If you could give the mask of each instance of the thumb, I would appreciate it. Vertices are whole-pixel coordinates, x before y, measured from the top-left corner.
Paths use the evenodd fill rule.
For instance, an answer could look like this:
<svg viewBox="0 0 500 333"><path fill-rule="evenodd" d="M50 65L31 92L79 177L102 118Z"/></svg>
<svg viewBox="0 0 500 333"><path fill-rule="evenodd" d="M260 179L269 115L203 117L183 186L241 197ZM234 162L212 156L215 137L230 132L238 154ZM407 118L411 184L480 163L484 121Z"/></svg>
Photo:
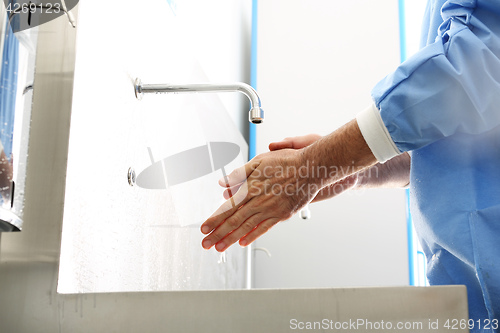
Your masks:
<svg viewBox="0 0 500 333"><path fill-rule="evenodd" d="M290 138L286 138L281 141L277 142L273 142L269 144L269 150L272 151L278 150L285 149L293 148L293 140Z"/></svg>

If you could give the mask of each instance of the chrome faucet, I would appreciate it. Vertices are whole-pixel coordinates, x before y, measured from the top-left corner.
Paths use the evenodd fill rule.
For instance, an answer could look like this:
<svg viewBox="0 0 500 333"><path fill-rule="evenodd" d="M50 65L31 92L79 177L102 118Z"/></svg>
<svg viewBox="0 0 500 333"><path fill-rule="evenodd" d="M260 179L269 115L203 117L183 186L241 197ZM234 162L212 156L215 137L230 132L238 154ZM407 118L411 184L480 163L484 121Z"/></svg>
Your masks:
<svg viewBox="0 0 500 333"><path fill-rule="evenodd" d="M255 124L261 124L264 120L264 112L261 106L260 98L255 90L250 85L243 83L218 84L212 83L188 84L142 84L141 79L136 79L135 84L135 94L138 99L142 99L143 94L150 93L173 93L196 92L240 92L247 96L252 104L249 113L249 121Z"/></svg>
<svg viewBox="0 0 500 333"><path fill-rule="evenodd" d="M147 93L174 93L197 92L241 92L249 98L251 105L249 113L249 122L256 124L261 124L264 120L264 112L261 106L260 98L255 90L248 84L238 82L238 83L219 84L213 83L185 84L142 84L141 80L137 78L135 81L135 95L138 100L142 99L143 95ZM301 212L301 217L304 219L310 219L310 212L307 205Z"/></svg>

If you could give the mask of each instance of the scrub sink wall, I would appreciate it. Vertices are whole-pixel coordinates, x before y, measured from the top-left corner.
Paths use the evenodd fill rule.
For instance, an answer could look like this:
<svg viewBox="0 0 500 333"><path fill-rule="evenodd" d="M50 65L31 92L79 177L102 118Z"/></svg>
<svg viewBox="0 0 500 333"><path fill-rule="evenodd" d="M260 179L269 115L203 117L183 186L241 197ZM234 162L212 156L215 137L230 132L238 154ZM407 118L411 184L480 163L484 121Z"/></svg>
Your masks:
<svg viewBox="0 0 500 333"><path fill-rule="evenodd" d="M250 16L251 5L246 1L221 0L215 1L193 0L173 1L157 0L137 1L129 0L117 2L85 0L79 6L73 101L70 133L58 293L77 293L225 289L244 288L246 281L246 250L235 246L222 256L214 250L206 251L201 247L202 235L198 227L223 202L222 191L216 184L223 173L219 170L199 178L162 189L148 189L129 185L127 177L129 170L138 176L153 163L211 142L232 142L240 147L239 156L225 167L228 171L247 162L248 147L243 135L248 127L246 98L237 93L203 94L147 95L140 101L134 96L134 79L139 78L144 83L187 83L248 81L249 70ZM211 161L188 160L184 168Z"/></svg>

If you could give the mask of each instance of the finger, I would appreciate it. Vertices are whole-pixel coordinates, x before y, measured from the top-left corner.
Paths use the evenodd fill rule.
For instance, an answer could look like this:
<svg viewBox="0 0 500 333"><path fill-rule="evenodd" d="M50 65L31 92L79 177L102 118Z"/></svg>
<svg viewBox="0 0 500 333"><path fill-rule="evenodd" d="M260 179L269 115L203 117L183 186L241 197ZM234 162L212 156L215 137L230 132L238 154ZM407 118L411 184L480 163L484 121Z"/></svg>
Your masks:
<svg viewBox="0 0 500 333"><path fill-rule="evenodd" d="M220 252L224 251L255 228L261 221L261 213L256 213L250 217L240 225L240 227L235 230L228 235L220 241L215 245L215 249Z"/></svg>
<svg viewBox="0 0 500 333"><path fill-rule="evenodd" d="M268 231L276 224L281 220L278 218L271 218L262 222L255 228L250 232L242 238L240 240L239 244L242 246L247 246L253 242Z"/></svg>
<svg viewBox="0 0 500 333"><path fill-rule="evenodd" d="M253 171L257 168L260 163L260 160L254 161L253 160L238 168L225 177L224 177L219 180L219 185L223 187L228 187L235 186L244 182Z"/></svg>
<svg viewBox="0 0 500 333"><path fill-rule="evenodd" d="M278 150L282 149L293 148L293 140L290 138L285 138L285 139L279 142L273 142L269 144L269 150L271 151Z"/></svg>
<svg viewBox="0 0 500 333"><path fill-rule="evenodd" d="M223 196L226 200L227 200L234 196L235 194L239 189L242 185L243 184L238 184L240 185L234 186L232 187L225 190L224 189Z"/></svg>
<svg viewBox="0 0 500 333"><path fill-rule="evenodd" d="M218 181L220 186L226 188L230 188L240 186L246 181L246 179L242 182L230 184L228 182L228 177L229 177L228 175L222 178Z"/></svg>
<svg viewBox="0 0 500 333"><path fill-rule="evenodd" d="M209 235L202 240L202 246L206 249L210 248L217 243L240 227L247 219L256 213L256 209L249 204L244 206L226 219Z"/></svg>

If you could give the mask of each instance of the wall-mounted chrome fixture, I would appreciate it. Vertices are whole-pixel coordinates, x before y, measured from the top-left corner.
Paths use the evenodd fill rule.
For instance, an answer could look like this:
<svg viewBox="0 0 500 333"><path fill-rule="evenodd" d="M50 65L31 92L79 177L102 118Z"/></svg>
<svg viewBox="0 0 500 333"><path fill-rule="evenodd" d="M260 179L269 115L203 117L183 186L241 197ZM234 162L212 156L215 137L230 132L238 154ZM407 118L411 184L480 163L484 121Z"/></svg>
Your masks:
<svg viewBox="0 0 500 333"><path fill-rule="evenodd" d="M137 99L141 100L144 94L149 93L153 93L157 94L162 93L174 93L197 92L210 92L214 93L221 92L240 92L246 95L249 99L251 103L251 107L249 113L249 121L255 124L261 124L264 120L264 112L261 106L260 98L255 90L250 85L243 83L215 84L211 83L175 85L171 84L142 84L141 80L137 78L135 81L135 94ZM310 219L311 214L308 205L300 213L302 219ZM130 182L130 172L129 174L129 184Z"/></svg>
<svg viewBox="0 0 500 333"><path fill-rule="evenodd" d="M210 92L214 93L221 92L240 92L246 95L249 99L251 103L251 107L249 113L249 121L255 124L261 124L264 120L264 112L261 106L260 99L257 93L250 85L243 83L216 84L210 83L176 85L170 84L142 84L141 79L136 79L135 84L135 94L138 99L142 99L143 94L150 93L174 93L197 92Z"/></svg>

